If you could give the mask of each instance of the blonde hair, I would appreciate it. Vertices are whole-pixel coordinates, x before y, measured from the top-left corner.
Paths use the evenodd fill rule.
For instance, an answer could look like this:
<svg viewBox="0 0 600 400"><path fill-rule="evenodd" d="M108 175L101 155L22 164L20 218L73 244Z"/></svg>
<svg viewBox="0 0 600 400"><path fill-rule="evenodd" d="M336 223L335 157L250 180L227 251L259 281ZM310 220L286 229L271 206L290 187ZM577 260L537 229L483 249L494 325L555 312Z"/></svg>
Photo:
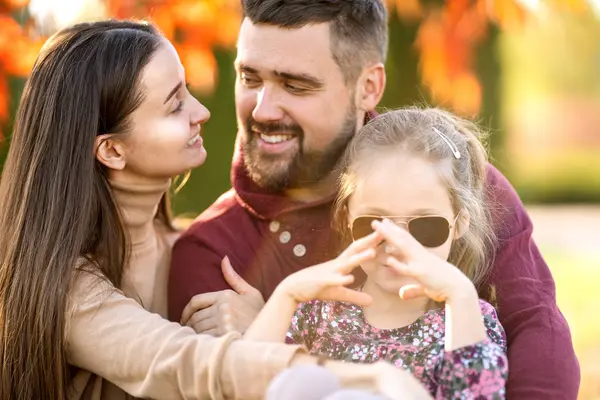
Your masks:
<svg viewBox="0 0 600 400"><path fill-rule="evenodd" d="M374 157L396 156L401 157L405 154L421 157L437 165L443 163L453 168L439 168L443 180L446 184L454 212L465 212L470 218L469 229L459 238L453 242L448 261L457 267L480 289L487 277L492 263L496 239L492 225L491 209L486 203L486 189L487 153L483 144L484 134L475 124L442 110L434 108L421 109L414 107L389 111L376 117L359 130L349 145L340 163L341 172L338 184L338 196L334 204L334 226L341 235L344 244L351 242L347 206L350 196L354 193L361 174ZM460 153L459 159L454 155L455 150Z"/></svg>

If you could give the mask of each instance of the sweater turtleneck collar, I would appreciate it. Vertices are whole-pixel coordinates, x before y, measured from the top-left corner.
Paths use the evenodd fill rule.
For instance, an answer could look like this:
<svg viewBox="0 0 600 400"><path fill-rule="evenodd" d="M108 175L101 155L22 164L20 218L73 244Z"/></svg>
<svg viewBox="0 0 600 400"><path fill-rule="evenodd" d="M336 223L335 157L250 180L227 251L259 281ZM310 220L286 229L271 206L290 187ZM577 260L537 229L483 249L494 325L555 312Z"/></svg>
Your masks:
<svg viewBox="0 0 600 400"><path fill-rule="evenodd" d="M109 182L113 195L122 216L125 229L128 233L134 252L141 247L144 247L152 241L155 245L156 234L154 222L161 198L169 188L170 184L170 179L160 183L150 183L138 184L126 183L112 178Z"/></svg>

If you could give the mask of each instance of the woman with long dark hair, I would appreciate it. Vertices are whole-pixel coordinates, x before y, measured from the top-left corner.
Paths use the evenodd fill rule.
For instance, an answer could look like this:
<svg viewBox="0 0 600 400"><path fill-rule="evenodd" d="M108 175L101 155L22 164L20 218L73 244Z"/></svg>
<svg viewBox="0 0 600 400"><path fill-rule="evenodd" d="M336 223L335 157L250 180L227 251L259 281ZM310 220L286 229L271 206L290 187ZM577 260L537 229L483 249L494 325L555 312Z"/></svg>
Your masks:
<svg viewBox="0 0 600 400"><path fill-rule="evenodd" d="M186 90L184 70L172 45L149 24L119 21L78 24L54 35L42 49L23 92L0 185L0 399L119 399L131 396L162 399L199 398L261 399L272 376L291 365L317 363L298 346L240 341L235 333L219 338L195 334L192 329L165 321L167 273L172 244L177 236L170 219L168 198L171 178L203 164L206 156L200 130L210 113ZM411 378L394 372L388 365L354 366L328 361L324 364L347 385L358 384L376 389L390 373L392 383Z"/></svg>

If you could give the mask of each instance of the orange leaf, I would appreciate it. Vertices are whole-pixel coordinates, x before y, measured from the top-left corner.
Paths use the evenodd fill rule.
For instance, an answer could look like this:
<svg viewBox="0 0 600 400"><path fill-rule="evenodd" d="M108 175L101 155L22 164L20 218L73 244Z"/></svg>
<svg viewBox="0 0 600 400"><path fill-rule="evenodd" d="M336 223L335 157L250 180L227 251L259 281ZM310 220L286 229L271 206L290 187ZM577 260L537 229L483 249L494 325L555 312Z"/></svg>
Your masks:
<svg viewBox="0 0 600 400"><path fill-rule="evenodd" d="M171 7L164 5L153 9L151 13L151 19L154 24L159 28L165 37L171 41L175 38L176 24L175 17L172 11Z"/></svg>
<svg viewBox="0 0 600 400"><path fill-rule="evenodd" d="M123 19L135 17L140 7L137 0L105 0L105 5L108 13L111 17L119 19Z"/></svg>
<svg viewBox="0 0 600 400"><path fill-rule="evenodd" d="M23 30L19 24L11 17L7 15L0 14L0 59L5 57L5 52L10 49L15 38L23 36Z"/></svg>
<svg viewBox="0 0 600 400"><path fill-rule="evenodd" d="M5 74L0 71L0 122L6 122L9 117L9 93L8 89L7 78Z"/></svg>
<svg viewBox="0 0 600 400"><path fill-rule="evenodd" d="M29 4L29 0L4 0L1 2L5 4L2 4L6 6L11 10L14 10L22 8L28 5Z"/></svg>
<svg viewBox="0 0 600 400"><path fill-rule="evenodd" d="M450 76L453 77L459 75L464 71L471 68L473 55L473 44L455 34L448 34L446 37L444 49L445 50L448 63L448 71Z"/></svg>
<svg viewBox="0 0 600 400"><path fill-rule="evenodd" d="M176 45L181 60L186 72L186 81L190 84L191 88L204 94L208 94L213 91L216 83L217 75L217 64L212 51L208 48L199 46L195 43Z"/></svg>
<svg viewBox="0 0 600 400"><path fill-rule="evenodd" d="M4 67L5 67L7 73L11 75L22 76L28 75L32 68L44 43L44 40L31 41L24 37L20 37L14 39L10 48L8 49Z"/></svg>
<svg viewBox="0 0 600 400"><path fill-rule="evenodd" d="M419 67L422 77L425 82L431 82L437 74L446 74L447 66L447 58L445 50L445 41L443 27L439 15L434 13L428 16L421 24L419 28L415 45L419 53L420 62Z"/></svg>
<svg viewBox="0 0 600 400"><path fill-rule="evenodd" d="M449 25L453 26L455 24L461 19L465 12L469 9L471 1L469 0L446 0L445 12Z"/></svg>
<svg viewBox="0 0 600 400"><path fill-rule="evenodd" d="M215 40L215 44L220 45L224 47L231 47L235 46L239 32L239 30L241 23L241 16L234 11L232 12L224 13L220 15L219 20L217 27L217 34Z"/></svg>
<svg viewBox="0 0 600 400"><path fill-rule="evenodd" d="M421 4L421 0L395 0L395 5L396 11L400 19L417 20L423 17L423 8Z"/></svg>
<svg viewBox="0 0 600 400"><path fill-rule="evenodd" d="M226 47L232 47L236 42L241 22L241 7L238 1L224 0L187 0L179 3L174 7L175 18L178 25L184 32L186 42L192 42L211 47L215 45L220 45Z"/></svg>
<svg viewBox="0 0 600 400"><path fill-rule="evenodd" d="M482 89L480 83L473 73L465 73L454 79L452 83L452 90L453 94L451 104L452 107L455 111L464 116L474 116L480 111L482 102Z"/></svg>
<svg viewBox="0 0 600 400"><path fill-rule="evenodd" d="M197 46L204 47L211 47L217 40L217 30L210 26L206 24L199 24L195 26L188 25L184 27L180 26L182 37L181 41L190 44Z"/></svg>
<svg viewBox="0 0 600 400"><path fill-rule="evenodd" d="M521 27L524 23L527 16L527 13L524 7L515 0L484 0L487 7L488 14L492 20L496 21L502 29L511 29Z"/></svg>
<svg viewBox="0 0 600 400"><path fill-rule="evenodd" d="M218 19L218 11L216 6L213 2L202 0L190 0L186 1L179 1L173 5L173 12L179 26L185 29L189 28L200 27L206 30L213 30L217 27ZM203 37L202 41L206 41Z"/></svg>

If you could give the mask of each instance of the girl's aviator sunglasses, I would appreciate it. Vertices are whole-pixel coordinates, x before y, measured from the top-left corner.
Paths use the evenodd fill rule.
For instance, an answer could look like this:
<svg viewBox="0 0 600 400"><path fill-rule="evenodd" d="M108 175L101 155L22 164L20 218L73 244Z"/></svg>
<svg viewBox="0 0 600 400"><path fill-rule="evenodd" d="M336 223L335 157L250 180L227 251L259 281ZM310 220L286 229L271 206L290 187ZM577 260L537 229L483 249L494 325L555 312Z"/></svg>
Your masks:
<svg viewBox="0 0 600 400"><path fill-rule="evenodd" d="M460 211L451 224L445 217L435 215L406 217L398 216L384 216L364 215L356 217L352 222L350 226L353 240L357 240L372 233L373 229L371 225L374 220L382 221L384 219L388 219L398 225L406 225L408 231L419 243L428 248L435 248L444 244L448 239L450 231L456 222L460 213Z"/></svg>

